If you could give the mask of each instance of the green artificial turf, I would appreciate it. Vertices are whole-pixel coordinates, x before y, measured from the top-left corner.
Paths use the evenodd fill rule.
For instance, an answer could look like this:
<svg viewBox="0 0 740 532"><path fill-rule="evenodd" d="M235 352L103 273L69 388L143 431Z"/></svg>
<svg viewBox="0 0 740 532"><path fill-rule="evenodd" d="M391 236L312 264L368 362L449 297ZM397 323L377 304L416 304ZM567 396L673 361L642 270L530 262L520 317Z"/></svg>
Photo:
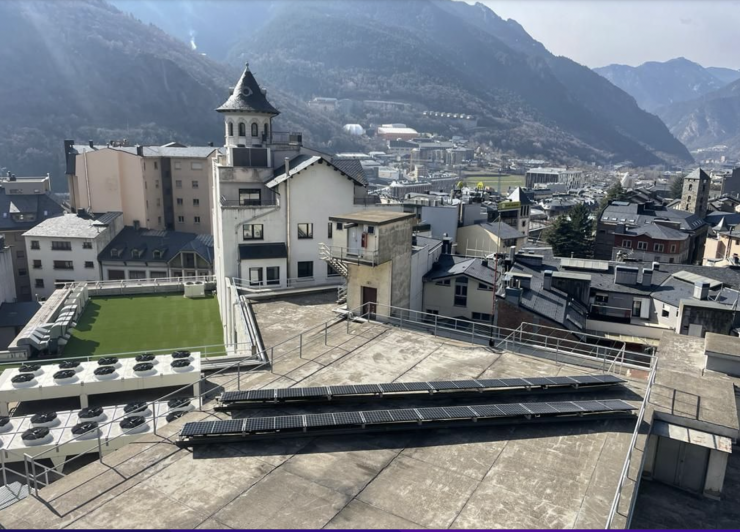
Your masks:
<svg viewBox="0 0 740 532"><path fill-rule="evenodd" d="M167 349L217 345L223 345L223 335L217 300L213 295L202 299L188 299L179 294L122 296L94 298L89 301L63 353L64 357L93 356L133 352L131 357L138 353ZM207 353L216 352L218 348L209 348Z"/></svg>
<svg viewBox="0 0 740 532"><path fill-rule="evenodd" d="M482 173L478 174L472 173L463 173L463 178L469 186L474 187L480 182L483 182L484 186L497 190L499 183L499 176L497 175ZM510 188L523 187L525 184L525 176L521 175L502 175L500 178L502 191L505 192Z"/></svg>

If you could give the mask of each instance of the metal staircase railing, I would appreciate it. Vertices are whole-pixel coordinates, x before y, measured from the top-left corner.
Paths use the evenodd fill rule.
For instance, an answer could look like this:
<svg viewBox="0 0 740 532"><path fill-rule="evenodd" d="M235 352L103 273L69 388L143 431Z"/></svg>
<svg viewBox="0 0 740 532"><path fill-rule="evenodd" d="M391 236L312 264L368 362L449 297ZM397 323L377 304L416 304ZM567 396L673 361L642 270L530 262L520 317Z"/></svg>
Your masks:
<svg viewBox="0 0 740 532"><path fill-rule="evenodd" d="M332 266L333 269L347 279L348 273L348 269L345 263L339 259L333 256L331 250L327 245L323 243L319 243L319 248L320 258Z"/></svg>

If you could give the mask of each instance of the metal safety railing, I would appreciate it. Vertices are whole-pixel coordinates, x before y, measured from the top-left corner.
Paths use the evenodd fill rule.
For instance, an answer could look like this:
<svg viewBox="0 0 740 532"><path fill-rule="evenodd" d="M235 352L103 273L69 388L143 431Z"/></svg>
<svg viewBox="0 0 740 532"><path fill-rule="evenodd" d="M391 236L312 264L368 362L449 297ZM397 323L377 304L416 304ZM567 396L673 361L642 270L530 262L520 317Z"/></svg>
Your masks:
<svg viewBox="0 0 740 532"><path fill-rule="evenodd" d="M291 278L283 280L253 280L241 278L231 278L232 282L237 289L252 293L268 293L283 290L302 288L319 287L323 286L332 287L345 282L344 276L337 274L335 275L329 275L324 278L307 277Z"/></svg>
<svg viewBox="0 0 740 532"><path fill-rule="evenodd" d="M637 497L641 478L641 474L646 456L645 449L643 449L640 466L635 479L629 479L629 473L641 428L650 399L652 388L655 382L658 364L657 358L655 358L648 379L644 397L639 411L637 416L636 425L631 438L628 452L623 465L618 483L606 522L605 529L611 529L614 522L614 518L619 512L619 505L622 499L622 493L625 487L625 483L628 479L633 481L633 487L629 509L625 517L625 523L617 528L629 528Z"/></svg>
<svg viewBox="0 0 740 532"><path fill-rule="evenodd" d="M166 277L159 277L139 279L131 279L113 280L97 281L93 280L65 283L59 287L65 289L73 289L82 286L86 286L90 289L125 288L136 287L136 288L149 286L156 287L163 285L180 284L187 282L202 282L211 283L216 282L216 277L212 275L194 276Z"/></svg>

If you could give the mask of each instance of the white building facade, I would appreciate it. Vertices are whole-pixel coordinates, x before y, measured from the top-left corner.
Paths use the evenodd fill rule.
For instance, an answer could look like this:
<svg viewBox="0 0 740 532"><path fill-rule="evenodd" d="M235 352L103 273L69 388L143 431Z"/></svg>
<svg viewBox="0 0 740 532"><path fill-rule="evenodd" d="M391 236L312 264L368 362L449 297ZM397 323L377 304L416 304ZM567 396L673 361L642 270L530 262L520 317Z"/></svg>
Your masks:
<svg viewBox="0 0 740 532"><path fill-rule="evenodd" d="M107 213L96 219L85 216L70 214L47 220L38 225L24 234L33 296L37 299L45 299L54 291L57 284L70 282L102 280L101 270L98 260L98 255L106 246L123 228L123 215L119 212Z"/></svg>

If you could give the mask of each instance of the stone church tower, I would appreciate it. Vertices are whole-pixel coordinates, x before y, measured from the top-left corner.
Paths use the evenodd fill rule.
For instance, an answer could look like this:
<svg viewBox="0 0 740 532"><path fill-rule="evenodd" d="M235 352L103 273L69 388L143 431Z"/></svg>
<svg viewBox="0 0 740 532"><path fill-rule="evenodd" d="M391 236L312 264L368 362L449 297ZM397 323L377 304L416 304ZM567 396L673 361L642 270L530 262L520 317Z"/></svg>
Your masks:
<svg viewBox="0 0 740 532"><path fill-rule="evenodd" d="M706 216L707 212L711 178L702 168L698 168L684 178L682 195L680 204L677 209L691 212L703 219Z"/></svg>

